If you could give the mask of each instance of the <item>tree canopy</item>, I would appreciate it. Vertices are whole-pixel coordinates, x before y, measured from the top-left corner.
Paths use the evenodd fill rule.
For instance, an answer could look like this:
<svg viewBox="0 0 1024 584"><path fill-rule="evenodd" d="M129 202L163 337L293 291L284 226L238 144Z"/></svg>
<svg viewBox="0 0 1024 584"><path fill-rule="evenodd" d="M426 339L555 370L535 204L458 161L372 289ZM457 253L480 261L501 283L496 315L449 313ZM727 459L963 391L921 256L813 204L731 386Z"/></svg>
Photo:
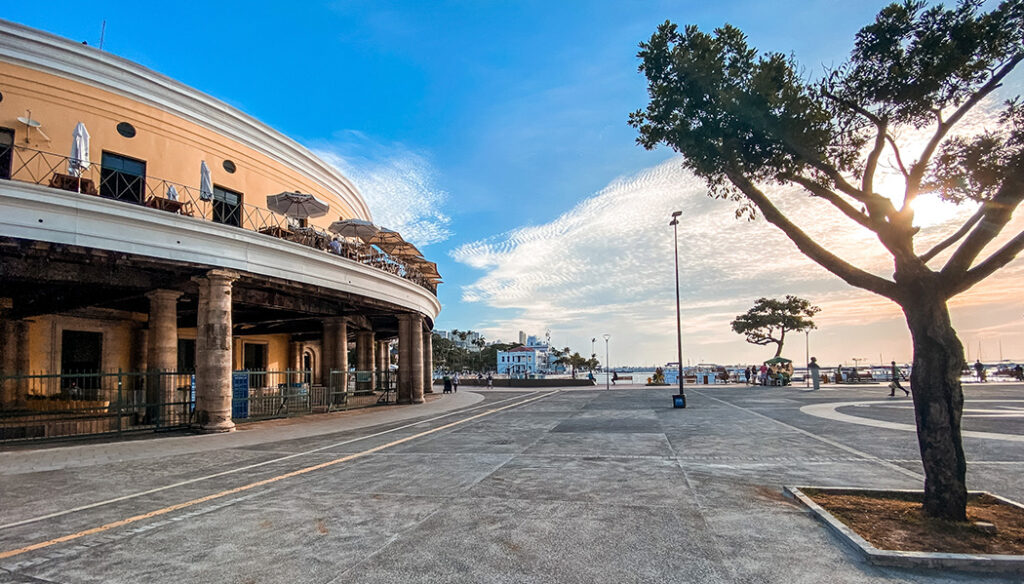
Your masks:
<svg viewBox="0 0 1024 584"><path fill-rule="evenodd" d="M745 313L737 316L731 323L732 331L745 335L747 342L762 346L773 344L777 345L774 357L780 357L787 332L800 332L816 328L811 318L822 309L812 305L809 301L792 295L787 295L784 300L770 299L762 297L757 300L752 308Z"/></svg>
<svg viewBox="0 0 1024 584"><path fill-rule="evenodd" d="M640 49L640 71L647 77L649 104L631 114L628 122L639 131L638 143L649 149L663 143L682 154L685 166L707 182L712 195L738 201L738 216L761 217L782 230L802 253L846 282L893 300L904 312L915 348L911 381L925 476L924 510L931 516L964 520L966 463L960 433L963 396L958 376L964 363L963 348L950 321L947 300L970 288L1013 260L1024 247L1024 232L1002 234L1024 196L1024 107L1016 96L997 106L993 96L1024 57L1024 0L1004 0L985 13L982 0L962 0L951 8L913 0L884 7L873 21L858 32L848 61L818 79L805 79L793 58L779 52L758 53L740 30L727 24L710 33L665 22ZM846 260L809 235L777 206L778 185L796 186L849 221L873 233L893 260L892 278L876 275ZM930 191L949 201L977 205L975 214L926 248L917 250L914 202ZM902 193L878 193L879 164L889 161L902 179ZM961 126L966 117L979 109L995 108L996 123L972 133ZM927 136L921 145L905 140L908 128Z"/></svg>

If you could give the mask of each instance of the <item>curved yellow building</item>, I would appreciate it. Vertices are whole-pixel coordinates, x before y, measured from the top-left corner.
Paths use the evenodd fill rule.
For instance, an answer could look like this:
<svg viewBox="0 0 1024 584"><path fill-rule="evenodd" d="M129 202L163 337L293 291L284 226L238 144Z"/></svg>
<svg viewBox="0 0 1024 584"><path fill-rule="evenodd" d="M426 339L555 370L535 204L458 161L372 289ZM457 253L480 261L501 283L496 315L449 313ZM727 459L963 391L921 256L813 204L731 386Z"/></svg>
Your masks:
<svg viewBox="0 0 1024 584"><path fill-rule="evenodd" d="M421 402L430 388L430 330L438 313L436 268L395 232L336 238L328 229L338 220L373 220L365 201L349 179L294 141L224 103L137 64L65 39L0 19L0 361L0 439L142 427L195 425L207 431L230 431L234 418L286 414L332 407L358 393L386 389L392 378L391 345L398 339L397 402ZM270 203L274 195L298 201L290 210ZM356 375L347 375L354 342Z"/></svg>

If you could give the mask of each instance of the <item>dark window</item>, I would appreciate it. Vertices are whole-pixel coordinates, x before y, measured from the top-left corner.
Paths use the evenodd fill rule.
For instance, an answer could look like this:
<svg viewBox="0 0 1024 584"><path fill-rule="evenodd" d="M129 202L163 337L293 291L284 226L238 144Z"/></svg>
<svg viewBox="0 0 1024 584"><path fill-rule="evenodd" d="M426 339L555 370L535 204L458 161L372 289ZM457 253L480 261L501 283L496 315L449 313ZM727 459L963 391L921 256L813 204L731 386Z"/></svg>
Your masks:
<svg viewBox="0 0 1024 584"><path fill-rule="evenodd" d="M0 179L10 179L11 177L13 156L14 130L9 128L0 128Z"/></svg>
<svg viewBox="0 0 1024 584"><path fill-rule="evenodd" d="M213 220L220 223L240 227L241 225L241 208L242 194L216 186L214 186L213 193Z"/></svg>
<svg viewBox="0 0 1024 584"><path fill-rule="evenodd" d="M136 134L136 130L133 125L127 122L122 122L116 125L117 132L122 136L126 138L133 138Z"/></svg>
<svg viewBox="0 0 1024 584"><path fill-rule="evenodd" d="M264 373L267 369L268 363L268 347L266 344L244 343L243 356L243 369L248 371ZM266 374L249 374L250 387L262 388L266 385Z"/></svg>
<svg viewBox="0 0 1024 584"><path fill-rule="evenodd" d="M102 152L100 195L106 197L140 204L144 202L146 162L107 152Z"/></svg>
<svg viewBox="0 0 1024 584"><path fill-rule="evenodd" d="M178 346L177 371L182 372L194 372L196 368L196 362L195 358L196 348L196 340L192 339L178 339Z"/></svg>
<svg viewBox="0 0 1024 584"><path fill-rule="evenodd" d="M62 389L78 399L96 399L100 385L100 380L97 374L101 371L102 361L102 333L67 330L63 330L62 335L61 359Z"/></svg>
<svg viewBox="0 0 1024 584"><path fill-rule="evenodd" d="M236 170L236 166L234 162L230 160L225 160L223 163L223 167L226 172L233 174Z"/></svg>

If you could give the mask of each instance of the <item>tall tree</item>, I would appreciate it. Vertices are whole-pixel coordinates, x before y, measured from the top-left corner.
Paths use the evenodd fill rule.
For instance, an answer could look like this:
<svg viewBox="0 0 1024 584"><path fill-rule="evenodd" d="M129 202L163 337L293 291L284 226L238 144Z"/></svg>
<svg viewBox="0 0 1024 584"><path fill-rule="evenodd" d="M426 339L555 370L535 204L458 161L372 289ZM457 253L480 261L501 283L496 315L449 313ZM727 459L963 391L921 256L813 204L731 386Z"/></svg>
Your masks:
<svg viewBox="0 0 1024 584"><path fill-rule="evenodd" d="M745 335L748 343L764 346L775 343L777 347L774 357L780 357L787 332L800 332L816 328L811 318L821 310L819 307L811 305L809 301L789 294L784 300L759 298L751 309L731 322L731 326L734 332Z"/></svg>
<svg viewBox="0 0 1024 584"><path fill-rule="evenodd" d="M1000 125L970 135L960 122L995 92L1024 57L1024 0L1004 0L988 12L980 12L982 0L963 0L951 9L915 1L889 5L857 33L849 61L817 82L802 78L794 61L780 53L757 54L741 31L727 24L709 34L689 25L681 31L672 22L663 23L638 54L651 98L646 110L630 114L630 123L639 130L639 143L650 150L663 142L684 155L684 165L709 183L712 195L740 201L739 213L759 214L786 234L801 252L846 282L892 300L902 308L913 340L914 355L911 379L920 450L925 471L924 510L929 516L965 520L966 464L961 438L962 389L958 380L964 361L963 348L950 321L947 302L1012 261L1024 246L1024 232L999 238L1024 196L1024 108L1015 97L1000 108ZM810 196L830 204L837 214L873 233L893 260L892 278L882 277L855 266L810 236L776 205L777 196L766 188L780 184L800 187ZM950 201L977 203L977 213L931 248L915 249L914 201L931 190ZM904 182L901 195L891 199L877 192L875 181L882 156L893 161ZM911 154L898 129L910 127L928 133L925 144Z"/></svg>

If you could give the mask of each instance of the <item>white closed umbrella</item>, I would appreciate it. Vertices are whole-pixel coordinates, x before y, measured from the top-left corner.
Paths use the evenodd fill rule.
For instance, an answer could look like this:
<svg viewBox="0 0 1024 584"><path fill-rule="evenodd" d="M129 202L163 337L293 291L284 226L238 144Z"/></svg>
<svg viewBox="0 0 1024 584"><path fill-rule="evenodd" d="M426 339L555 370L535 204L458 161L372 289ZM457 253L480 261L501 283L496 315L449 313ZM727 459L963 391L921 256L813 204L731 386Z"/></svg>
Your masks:
<svg viewBox="0 0 1024 584"><path fill-rule="evenodd" d="M178 201L178 194L176 189L174 185L169 185L167 189L166 196L167 199L173 201Z"/></svg>
<svg viewBox="0 0 1024 584"><path fill-rule="evenodd" d="M327 229L343 237L354 237L366 242L372 239L378 232L378 227L371 222L357 219L348 219L333 222Z"/></svg>
<svg viewBox="0 0 1024 584"><path fill-rule="evenodd" d="M329 204L310 194L295 192L283 192L276 195L267 196L267 209L282 214L288 217L301 219L324 216L329 210Z"/></svg>
<svg viewBox="0 0 1024 584"><path fill-rule="evenodd" d="M80 122L74 127L71 152L68 164L68 173L76 178L80 178L82 173L89 168L90 164L89 153L89 148L90 136L84 124Z"/></svg>
<svg viewBox="0 0 1024 584"><path fill-rule="evenodd" d="M206 201L212 200L213 196L213 189L210 171L205 161L201 161L200 178L200 199Z"/></svg>

